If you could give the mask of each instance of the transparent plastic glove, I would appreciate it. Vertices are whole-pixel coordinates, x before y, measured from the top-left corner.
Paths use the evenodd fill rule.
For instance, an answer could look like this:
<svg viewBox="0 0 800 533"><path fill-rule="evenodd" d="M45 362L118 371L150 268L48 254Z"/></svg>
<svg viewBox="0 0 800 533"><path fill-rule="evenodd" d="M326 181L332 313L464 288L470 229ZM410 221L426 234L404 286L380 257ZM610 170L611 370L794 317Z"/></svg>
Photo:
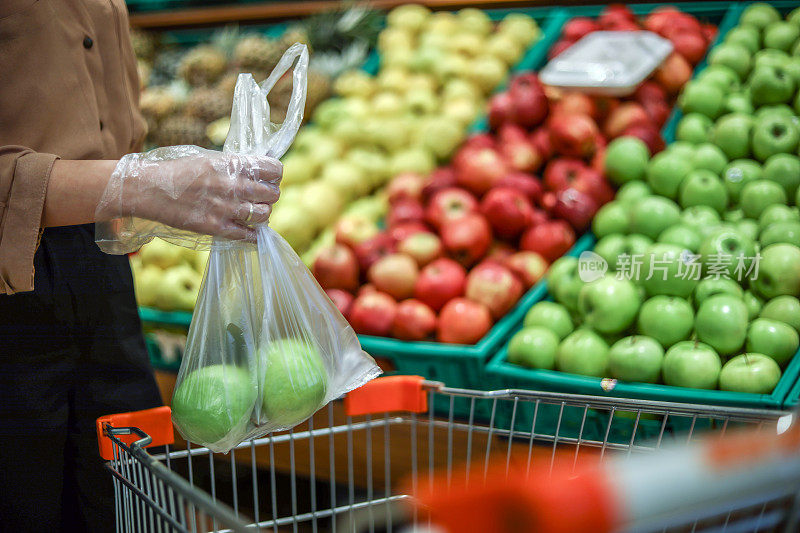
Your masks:
<svg viewBox="0 0 800 533"><path fill-rule="evenodd" d="M132 252L155 236L189 247L210 243L197 234L222 237L232 240L255 240L255 230L250 226L268 221L272 205L278 198L282 164L273 157L224 153L191 146L174 146L124 156L117 165L96 211L96 221L111 221L106 227L114 233L103 239L99 227L97 243L105 252L118 254Z"/></svg>

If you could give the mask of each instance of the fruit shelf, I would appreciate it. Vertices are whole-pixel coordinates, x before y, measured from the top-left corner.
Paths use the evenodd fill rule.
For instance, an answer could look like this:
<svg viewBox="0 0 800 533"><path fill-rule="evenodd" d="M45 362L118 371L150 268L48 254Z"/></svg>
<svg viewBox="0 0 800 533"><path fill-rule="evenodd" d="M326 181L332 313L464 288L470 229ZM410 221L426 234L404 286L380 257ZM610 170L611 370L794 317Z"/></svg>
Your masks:
<svg viewBox="0 0 800 533"><path fill-rule="evenodd" d="M800 401L800 376L790 390L786 397L782 405L784 409L796 409Z"/></svg>

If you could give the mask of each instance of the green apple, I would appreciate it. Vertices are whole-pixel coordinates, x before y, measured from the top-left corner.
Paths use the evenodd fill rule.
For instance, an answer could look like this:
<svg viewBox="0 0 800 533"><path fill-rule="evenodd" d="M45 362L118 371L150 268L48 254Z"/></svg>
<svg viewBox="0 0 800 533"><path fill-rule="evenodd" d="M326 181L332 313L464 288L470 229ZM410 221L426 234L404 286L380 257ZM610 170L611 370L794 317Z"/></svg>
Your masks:
<svg viewBox="0 0 800 533"><path fill-rule="evenodd" d="M792 58L787 53L781 50L770 48L765 48L755 53L753 57L753 64L751 72L751 77L758 67L775 67L784 68L790 60Z"/></svg>
<svg viewBox="0 0 800 533"><path fill-rule="evenodd" d="M699 262L696 267L692 264L697 261L688 250L671 244L657 243L650 247L644 255L642 263L640 283L645 289L648 295L668 295L684 297L691 295L700 277Z"/></svg>
<svg viewBox="0 0 800 533"><path fill-rule="evenodd" d="M757 318L749 325L746 342L746 351L760 353L770 357L781 366L785 366L796 353L800 344L800 339L796 330L784 322L765 318Z"/></svg>
<svg viewBox="0 0 800 533"><path fill-rule="evenodd" d="M726 225L717 228L704 239L698 251L704 272L709 276L724 276L741 281L750 268L756 254L756 246L754 240L730 225Z"/></svg>
<svg viewBox="0 0 800 533"><path fill-rule="evenodd" d="M261 370L262 414L273 427L289 428L305 420L320 408L326 396L328 384L328 376L325 363L319 351L313 343L302 339L286 338L272 341L267 347L259 349L260 362L263 366Z"/></svg>
<svg viewBox="0 0 800 533"><path fill-rule="evenodd" d="M619 233L607 235L599 239L594 248L594 252L606 261L611 271L616 271L620 257L632 255L630 250L627 236Z"/></svg>
<svg viewBox="0 0 800 533"><path fill-rule="evenodd" d="M699 205L704 205L715 209L718 213L722 213L727 206L728 202L728 196L727 191L721 179L713 171L702 169L698 169L689 173L681 184L679 192L679 202L682 207L686 208Z"/></svg>
<svg viewBox="0 0 800 533"><path fill-rule="evenodd" d="M648 183L654 192L662 196L666 196L673 199L677 197L680 185L685 177L692 169L691 163L690 159L676 154L669 151L664 151L654 156L650 161L647 167L646 175Z"/></svg>
<svg viewBox="0 0 800 533"><path fill-rule="evenodd" d="M800 248L791 244L780 243L770 245L761 250L758 272L756 278L751 281L751 287L763 297L769 299L781 295L800 296Z"/></svg>
<svg viewBox="0 0 800 533"><path fill-rule="evenodd" d="M605 156L605 168L607 177L618 186L630 181L643 179L650 156L648 148L643 141L635 137L623 136L615 139L608 144Z"/></svg>
<svg viewBox="0 0 800 533"><path fill-rule="evenodd" d="M709 65L722 65L728 67L736 73L741 81L746 79L752 64L751 59L752 53L742 45L734 43L723 43L712 48L708 56L708 61Z"/></svg>
<svg viewBox="0 0 800 533"><path fill-rule="evenodd" d="M549 270L547 281L549 289L555 300L563 305L571 312L577 312L578 299L578 295L583 283L579 275L578 261L575 257L564 256L553 263Z"/></svg>
<svg viewBox="0 0 800 533"><path fill-rule="evenodd" d="M673 156L684 158L690 158L693 156L695 149L695 145L691 143L684 141L676 140L670 144L665 148L664 152L668 153Z"/></svg>
<svg viewBox="0 0 800 533"><path fill-rule="evenodd" d="M755 68L749 78L749 84L752 103L756 106L785 103L791 100L796 86L794 78L783 67L762 65Z"/></svg>
<svg viewBox="0 0 800 533"><path fill-rule="evenodd" d="M664 229L677 223L680 219L680 209L677 204L671 200L658 196L651 196L643 199L634 206L631 214L630 225L630 229L632 233L640 233L652 239L656 239Z"/></svg>
<svg viewBox="0 0 800 533"><path fill-rule="evenodd" d="M743 292L743 300L747 308L748 312L748 320L752 320L759 316L762 309L763 304L762 300L758 297L751 291L748 290Z"/></svg>
<svg viewBox="0 0 800 533"><path fill-rule="evenodd" d="M559 340L563 339L574 330L574 325L568 309L560 304L548 301L542 301L534 305L526 314L523 322L524 328L537 327L541 327L546 328L556 334Z"/></svg>
<svg viewBox="0 0 800 533"><path fill-rule="evenodd" d="M781 378L781 371L778 365L772 359L761 353L744 353L736 356L727 361L721 370L719 378L719 386L721 390L758 394L768 394L772 392Z"/></svg>
<svg viewBox="0 0 800 533"><path fill-rule="evenodd" d="M748 49L751 54L757 52L760 48L760 32L755 28L751 26L738 26L731 29L725 37L724 42L727 43L740 45Z"/></svg>
<svg viewBox="0 0 800 533"><path fill-rule="evenodd" d="M558 336L550 330L543 327L525 327L514 335L508 343L508 362L531 368L548 369L553 369L555 365L555 360L560 340Z"/></svg>
<svg viewBox="0 0 800 533"><path fill-rule="evenodd" d="M754 220L746 218L742 218L734 223L733 227L743 235L747 237L755 242L758 238L759 230L758 223Z"/></svg>
<svg viewBox="0 0 800 533"><path fill-rule="evenodd" d="M749 157L751 148L750 136L753 120L751 116L741 113L730 113L719 118L716 122L711 134L711 142L719 146L730 160Z"/></svg>
<svg viewBox="0 0 800 533"><path fill-rule="evenodd" d="M687 83L684 87L678 100L678 104L684 113L699 113L713 119L720 115L723 109L725 98L725 93L715 84L710 82L695 80Z"/></svg>
<svg viewBox="0 0 800 533"><path fill-rule="evenodd" d="M751 220L749 219L745 219L744 214L740 208L731 208L733 209L728 209L724 212L722 217L725 222L733 223L737 223L742 220Z"/></svg>
<svg viewBox="0 0 800 533"><path fill-rule="evenodd" d="M729 94L739 90L741 85L739 77L735 71L728 67L720 64L709 66L700 72L696 77L697 81L707 82L715 85L726 94Z"/></svg>
<svg viewBox="0 0 800 533"><path fill-rule="evenodd" d="M693 229L703 238L716 228L721 222L718 212L707 206L698 205L690 207L684 210L681 215L681 222Z"/></svg>
<svg viewBox="0 0 800 533"><path fill-rule="evenodd" d="M611 234L620 233L627 233L629 228L629 220L628 211L624 205L618 201L612 201L601 207L592 221L592 230L595 236L599 239Z"/></svg>
<svg viewBox="0 0 800 533"><path fill-rule="evenodd" d="M763 177L762 167L756 161L749 159L737 159L732 161L726 166L721 175L730 199L731 203L738 203L742 188L749 182Z"/></svg>
<svg viewBox="0 0 800 533"><path fill-rule="evenodd" d="M786 194L783 188L776 182L766 179L757 179L746 184L741 191L740 198L740 206L747 218L758 219L761 215L763 211L773 204L785 204L787 200Z"/></svg>
<svg viewBox="0 0 800 533"><path fill-rule="evenodd" d="M774 204L767 207L761 214L758 219L759 227L762 230L775 223L780 222L793 222L800 221L800 214L797 207L792 207L782 204Z"/></svg>
<svg viewBox="0 0 800 533"><path fill-rule="evenodd" d="M580 290L578 302L578 309L586 325L599 332L605 334L619 333L625 330L634 322L641 303L638 291L633 282L627 279L618 279L611 275L607 275L602 278L585 284Z"/></svg>
<svg viewBox="0 0 800 533"><path fill-rule="evenodd" d="M632 181L626 183L620 187L615 197L615 201L623 205L626 209L630 209L636 205L637 205L640 200L648 196L652 195L652 189L643 181Z"/></svg>
<svg viewBox="0 0 800 533"><path fill-rule="evenodd" d="M696 288L693 297L695 307L699 308L702 303L710 297L722 294L736 297L744 300L744 292L739 284L733 280L724 278L714 279L709 278L701 281Z"/></svg>
<svg viewBox="0 0 800 533"><path fill-rule="evenodd" d="M669 348L664 357L662 373L664 381L667 385L704 389L714 389L717 385L722 364L719 356L711 346L695 341L682 341Z"/></svg>
<svg viewBox="0 0 800 533"><path fill-rule="evenodd" d="M173 420L183 436L188 440L201 445L212 445L228 438L236 438L248 424L258 393L258 386L255 378L248 370L229 364L217 364L203 367L192 371L181 380L174 393L171 404Z"/></svg>
<svg viewBox="0 0 800 533"><path fill-rule="evenodd" d="M641 307L637 323L638 332L656 340L665 348L689 338L694 326L694 312L687 299L670 296L655 296L645 301Z"/></svg>
<svg viewBox="0 0 800 533"><path fill-rule="evenodd" d="M800 8L796 8L790 12L786 17L786 20L794 24L799 27L800 27Z"/></svg>
<svg viewBox="0 0 800 533"><path fill-rule="evenodd" d="M765 160L763 170L763 177L779 183L784 189L788 198L794 198L800 185L800 158L791 154L782 153L774 154Z"/></svg>
<svg viewBox="0 0 800 533"><path fill-rule="evenodd" d="M800 86L800 57L794 56L796 57L790 57L784 66L784 70L794 79L796 86ZM800 43L800 40L797 42Z"/></svg>
<svg viewBox="0 0 800 533"><path fill-rule="evenodd" d="M722 294L708 297L698 308L695 321L695 331L699 340L711 346L721 355L731 355L740 349L744 343L747 331L748 313L746 306L740 297Z"/></svg>
<svg viewBox="0 0 800 533"><path fill-rule="evenodd" d="M705 142L700 144L696 147L691 160L692 167L696 170L704 169L713 172L716 176L720 175L728 163L727 155L717 146L713 144Z"/></svg>
<svg viewBox="0 0 800 533"><path fill-rule="evenodd" d="M771 115L760 119L753 125L752 136L752 152L756 159L763 162L772 155L780 153L793 153L797 149L800 138L800 133L794 122L795 119L778 115Z"/></svg>
<svg viewBox="0 0 800 533"><path fill-rule="evenodd" d="M564 372L597 377L605 377L608 365L608 355L609 347L605 340L596 333L587 328L582 328L573 332L562 341L558 348L556 359L556 365L558 369Z"/></svg>
<svg viewBox="0 0 800 533"><path fill-rule="evenodd" d="M780 15L776 9L770 5L764 2L754 2L746 7L741 14L739 21L739 26L752 26L763 31L769 24L781 20Z"/></svg>
<svg viewBox="0 0 800 533"><path fill-rule="evenodd" d="M790 106L785 104L776 104L774 105L769 105L761 106L754 114L755 120L759 120L766 117L776 115L790 118L794 116L794 112Z"/></svg>
<svg viewBox="0 0 800 533"><path fill-rule="evenodd" d="M782 243L790 244L795 246L800 247L800 222L796 221L784 221L771 224L760 233L759 242L762 247L766 247L773 244Z"/></svg>
<svg viewBox="0 0 800 533"><path fill-rule="evenodd" d="M623 338L612 345L609 351L608 369L612 377L619 379L629 381L656 383L660 377L664 354L664 350L656 340L646 336L638 335Z"/></svg>
<svg viewBox="0 0 800 533"><path fill-rule="evenodd" d="M771 299L764 304L759 315L762 318L766 318L781 321L793 327L796 331L800 333L800 300L794 296L783 295Z"/></svg>
<svg viewBox="0 0 800 533"><path fill-rule="evenodd" d="M695 144L706 143L710 137L713 125L713 121L708 117L700 113L686 113L680 120L677 126L675 135L677 140Z"/></svg>
<svg viewBox="0 0 800 533"><path fill-rule="evenodd" d="M781 21L776 21L771 23L764 29L763 38L763 43L766 48L782 50L788 52L800 36L800 28L791 22Z"/></svg>
<svg viewBox="0 0 800 533"><path fill-rule="evenodd" d="M733 93L729 93L725 98L723 114L734 113L753 114L754 110L754 107L748 94L744 92L737 92Z"/></svg>
<svg viewBox="0 0 800 533"><path fill-rule="evenodd" d="M665 229L659 236L658 242L672 244L676 245L689 250L693 252L697 252L701 243L701 236L696 230L686 224L678 224Z"/></svg>

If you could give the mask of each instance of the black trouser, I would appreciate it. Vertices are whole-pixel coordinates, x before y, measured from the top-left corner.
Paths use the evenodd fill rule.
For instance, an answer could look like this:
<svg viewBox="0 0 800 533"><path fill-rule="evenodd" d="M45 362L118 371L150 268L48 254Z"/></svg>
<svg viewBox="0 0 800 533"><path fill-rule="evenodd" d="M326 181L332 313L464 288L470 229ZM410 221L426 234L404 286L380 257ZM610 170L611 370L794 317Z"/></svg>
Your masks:
<svg viewBox="0 0 800 533"><path fill-rule="evenodd" d="M0 297L0 531L103 531L115 529L112 479L98 454L95 421L101 415L155 407L161 403L144 344L133 292L131 273L127 257L106 255L95 246L93 225L46 229L35 258L35 291Z"/></svg>

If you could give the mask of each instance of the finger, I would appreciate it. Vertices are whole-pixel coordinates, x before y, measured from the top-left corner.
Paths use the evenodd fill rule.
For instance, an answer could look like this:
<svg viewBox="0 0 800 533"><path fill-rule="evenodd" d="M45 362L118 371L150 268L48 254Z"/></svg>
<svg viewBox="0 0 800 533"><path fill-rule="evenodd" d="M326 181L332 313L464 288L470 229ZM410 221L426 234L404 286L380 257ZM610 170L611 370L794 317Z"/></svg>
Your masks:
<svg viewBox="0 0 800 533"><path fill-rule="evenodd" d="M278 160L271 157L250 157L250 166L249 170L251 174L252 179L257 182L267 183L275 185L279 184L283 173L283 164Z"/></svg>
<svg viewBox="0 0 800 533"><path fill-rule="evenodd" d="M235 188L235 197L242 201L249 202L256 204L272 204L276 202L280 195L280 191L277 186L253 181L249 179L238 179Z"/></svg>
<svg viewBox="0 0 800 533"><path fill-rule="evenodd" d="M256 242L256 231L235 221L226 219L220 221L220 222L215 229L213 235L225 238L232 240L252 242Z"/></svg>
<svg viewBox="0 0 800 533"><path fill-rule="evenodd" d="M238 207L236 213L235 220L245 225L250 226L267 222L271 213L271 205L268 204L245 202Z"/></svg>

